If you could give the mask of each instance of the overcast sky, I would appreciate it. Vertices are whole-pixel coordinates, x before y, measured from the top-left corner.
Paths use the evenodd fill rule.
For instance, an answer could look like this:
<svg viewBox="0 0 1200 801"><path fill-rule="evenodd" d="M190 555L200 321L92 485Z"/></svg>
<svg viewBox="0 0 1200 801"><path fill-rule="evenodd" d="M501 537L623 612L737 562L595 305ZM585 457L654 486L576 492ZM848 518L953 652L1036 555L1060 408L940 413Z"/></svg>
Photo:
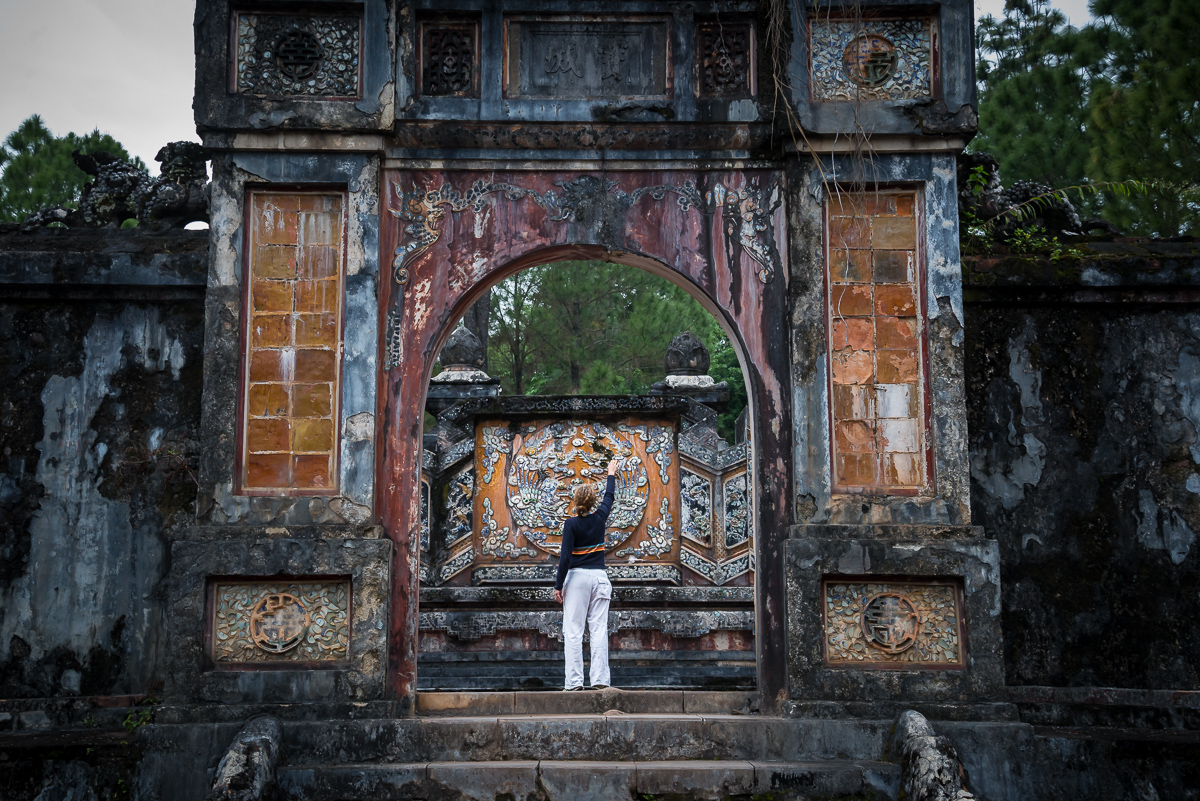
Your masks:
<svg viewBox="0 0 1200 801"><path fill-rule="evenodd" d="M191 108L194 63L192 22L195 0L0 0L0 127L1 138L31 114L40 114L54 134L85 133L97 128L114 137L157 172L153 156L166 141L196 138ZM1055 4L1075 25L1088 21L1087 0L1056 0ZM1004 0L976 0L977 16L1002 14Z"/></svg>

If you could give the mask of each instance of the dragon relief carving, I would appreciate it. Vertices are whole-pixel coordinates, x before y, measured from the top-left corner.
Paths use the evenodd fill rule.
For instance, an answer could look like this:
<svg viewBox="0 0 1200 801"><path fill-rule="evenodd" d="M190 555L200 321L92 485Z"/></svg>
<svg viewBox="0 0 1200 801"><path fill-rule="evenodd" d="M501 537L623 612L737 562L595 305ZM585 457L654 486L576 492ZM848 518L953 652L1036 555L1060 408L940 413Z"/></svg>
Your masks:
<svg viewBox="0 0 1200 801"><path fill-rule="evenodd" d="M555 183L559 189L542 192L508 183L477 180L464 194L446 182L434 189L423 190L414 185L407 193L393 180L392 187L398 207L389 206L388 211L404 224L403 231L407 238L395 249L392 265L394 281L403 286L409 282L411 264L440 240L446 215L472 209L477 215L483 212L489 197L499 195L513 203L528 198L546 212L551 222L571 222L592 225L611 224L613 214L623 215L645 196L660 202L670 195L675 195L678 206L684 213L696 209L706 214L722 213L727 238L736 238L744 252L761 267L757 272L760 282L769 283L780 264L770 217L782 201L777 182L765 188L747 185L737 190L719 183L702 196L693 180L685 180L678 186L664 184L638 188L628 192L618 187L618 182L584 174L572 180Z"/></svg>

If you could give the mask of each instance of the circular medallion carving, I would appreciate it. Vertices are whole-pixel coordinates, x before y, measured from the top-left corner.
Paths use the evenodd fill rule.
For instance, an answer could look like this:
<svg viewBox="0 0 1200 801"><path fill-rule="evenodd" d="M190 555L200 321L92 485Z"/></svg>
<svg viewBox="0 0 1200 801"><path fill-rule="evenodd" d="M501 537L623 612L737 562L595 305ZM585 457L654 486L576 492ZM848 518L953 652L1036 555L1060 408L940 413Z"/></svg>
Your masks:
<svg viewBox="0 0 1200 801"><path fill-rule="evenodd" d="M861 615L861 623L863 635L871 645L890 654L898 654L908 649L915 643L921 616L912 602L904 593L886 592L873 595L864 603Z"/></svg>
<svg viewBox="0 0 1200 801"><path fill-rule="evenodd" d="M300 599L293 595L285 593L267 594L252 609L249 622L251 637L258 647L270 653L283 653L298 645L308 630L311 620L307 609Z"/></svg>
<svg viewBox="0 0 1200 801"><path fill-rule="evenodd" d="M276 43L275 50L276 62L281 74L288 79L295 81L307 80L315 76L319 68L323 55L323 50L316 37L306 31L300 30L291 30L281 35Z"/></svg>
<svg viewBox="0 0 1200 801"><path fill-rule="evenodd" d="M875 34L866 34L854 38L845 48L843 54L843 65L846 75L853 83L866 87L877 87L887 82L896 70L898 59L894 44L885 37Z"/></svg>
<svg viewBox="0 0 1200 801"><path fill-rule="evenodd" d="M598 499L603 496L607 458L604 451L624 456L616 476L615 501L608 520L607 549L614 548L628 538L641 521L649 499L649 479L645 465L635 453L629 440L602 423L551 423L524 431L514 439L510 466L506 480L506 500L513 521L528 541L540 549L556 555L559 551L558 539L573 491L580 483L591 482L596 485Z"/></svg>

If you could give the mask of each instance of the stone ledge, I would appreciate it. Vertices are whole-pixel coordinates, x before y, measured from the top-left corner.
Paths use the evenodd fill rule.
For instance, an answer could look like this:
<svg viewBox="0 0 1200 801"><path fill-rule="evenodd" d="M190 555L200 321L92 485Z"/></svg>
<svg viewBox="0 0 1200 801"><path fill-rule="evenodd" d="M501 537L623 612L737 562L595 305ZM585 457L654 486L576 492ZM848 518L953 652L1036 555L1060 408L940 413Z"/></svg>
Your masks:
<svg viewBox="0 0 1200 801"><path fill-rule="evenodd" d="M869 540L915 542L988 539L983 527L967 525L911 524L800 524L788 527L788 539Z"/></svg>

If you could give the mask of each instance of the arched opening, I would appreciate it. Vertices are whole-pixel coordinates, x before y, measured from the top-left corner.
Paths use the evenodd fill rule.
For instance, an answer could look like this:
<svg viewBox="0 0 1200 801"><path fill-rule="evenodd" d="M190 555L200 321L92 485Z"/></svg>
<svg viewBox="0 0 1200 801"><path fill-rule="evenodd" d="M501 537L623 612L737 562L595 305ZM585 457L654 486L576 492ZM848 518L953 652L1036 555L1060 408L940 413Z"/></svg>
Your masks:
<svg viewBox="0 0 1200 801"><path fill-rule="evenodd" d="M783 561L793 503L809 490L793 486L792 464L799 446L793 435L791 382L793 338L787 316L789 284L781 174L768 170L490 171L480 169L446 170L385 170L382 176L387 223L380 228L380 248L392 264L388 280L380 286L380 361L377 426L376 515L394 548L391 569L389 675L401 715L415 709L420 616L431 609L420 600L421 470L425 397L439 353L451 335L454 324L493 284L525 268L563 260L614 262L646 270L678 284L712 313L732 342L749 389L753 454L750 510L755 527L753 608L758 692L770 707L787 685Z"/></svg>
<svg viewBox="0 0 1200 801"><path fill-rule="evenodd" d="M561 607L554 603L552 589L566 499L573 485L603 475L604 452L625 451L605 553L615 590L608 623L614 685L629 688L753 689L755 685L755 531L749 383L743 378L741 349L721 311L687 280L652 259L588 250L549 249L479 285L455 307L437 338L437 358L426 380L421 482L417 688L424 690L557 689L563 679ZM559 261L563 255L608 257Z"/></svg>

